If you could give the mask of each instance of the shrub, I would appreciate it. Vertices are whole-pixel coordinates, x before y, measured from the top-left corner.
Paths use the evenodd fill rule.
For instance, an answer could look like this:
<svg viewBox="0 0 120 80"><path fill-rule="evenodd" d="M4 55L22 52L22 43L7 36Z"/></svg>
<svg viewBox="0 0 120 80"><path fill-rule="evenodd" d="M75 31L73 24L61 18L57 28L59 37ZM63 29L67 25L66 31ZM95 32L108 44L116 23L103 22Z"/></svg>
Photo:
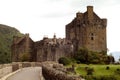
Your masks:
<svg viewBox="0 0 120 80"><path fill-rule="evenodd" d="M21 53L20 55L20 59L22 62L27 61L29 61L31 56L30 57L30 53Z"/></svg>
<svg viewBox="0 0 120 80"><path fill-rule="evenodd" d="M106 70L109 70L111 68L108 66L107 65Z"/></svg>
<svg viewBox="0 0 120 80"><path fill-rule="evenodd" d="M58 62L64 65L69 65L71 62L69 58L65 57L60 57L62 58L59 58Z"/></svg>
<svg viewBox="0 0 120 80"><path fill-rule="evenodd" d="M94 69L95 68L88 68L90 67L86 68L87 74L88 75L93 75Z"/></svg>
<svg viewBox="0 0 120 80"><path fill-rule="evenodd" d="M85 67L86 72L87 70L87 69L90 67Z"/></svg>
<svg viewBox="0 0 120 80"><path fill-rule="evenodd" d="M82 63L81 62L77 60L76 63L78 64Z"/></svg>
<svg viewBox="0 0 120 80"><path fill-rule="evenodd" d="M115 74L120 75L120 69L116 69L115 72Z"/></svg>
<svg viewBox="0 0 120 80"><path fill-rule="evenodd" d="M90 63L95 64L106 64L104 63L109 64L110 62L114 62L114 59L111 55L110 57L106 55L106 51L98 52L91 51L86 48L82 47L84 48L80 48L75 54L77 54L73 57L77 60L78 65L79 63L92 64Z"/></svg>
<svg viewBox="0 0 120 80"><path fill-rule="evenodd" d="M77 52L75 56L74 57L77 61L77 63L81 62L82 63L88 63L89 62L88 59L89 50L88 52L87 48L80 48Z"/></svg>
<svg viewBox="0 0 120 80"><path fill-rule="evenodd" d="M76 63L77 63L76 59L72 58L68 59L72 62L71 63L75 64Z"/></svg>

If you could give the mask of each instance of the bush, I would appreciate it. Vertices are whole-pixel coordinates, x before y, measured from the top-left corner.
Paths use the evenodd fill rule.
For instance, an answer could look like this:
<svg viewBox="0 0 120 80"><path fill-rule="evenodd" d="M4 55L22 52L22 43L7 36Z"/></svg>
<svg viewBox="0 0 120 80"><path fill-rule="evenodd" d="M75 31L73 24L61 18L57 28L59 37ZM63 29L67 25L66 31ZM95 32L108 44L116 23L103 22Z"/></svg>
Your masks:
<svg viewBox="0 0 120 80"><path fill-rule="evenodd" d="M20 59L22 62L26 61L30 61L30 56L31 58L30 53L21 53L20 55Z"/></svg>
<svg viewBox="0 0 120 80"><path fill-rule="evenodd" d="M82 63L88 63L88 58L89 50L88 52L87 48L80 48L77 52L75 56L74 57L77 61L77 63L81 62Z"/></svg>
<svg viewBox="0 0 120 80"><path fill-rule="evenodd" d="M58 62L61 64L65 65L69 65L71 62L69 58L65 57L60 57L62 58L59 58Z"/></svg>
<svg viewBox="0 0 120 80"><path fill-rule="evenodd" d="M115 74L120 75L120 69L116 69L115 72Z"/></svg>
<svg viewBox="0 0 120 80"><path fill-rule="evenodd" d="M87 75L93 75L94 69L92 68L87 67L86 69L87 73Z"/></svg>
<svg viewBox="0 0 120 80"><path fill-rule="evenodd" d="M114 62L114 57L110 56L111 57L107 56L106 51L98 52L91 51L86 48L81 48L74 54L77 54L73 57L77 60L78 65L79 63L92 64L90 63L95 64L106 64L104 63L109 64L110 62Z"/></svg>
<svg viewBox="0 0 120 80"><path fill-rule="evenodd" d="M107 65L106 70L109 70L111 68L108 66Z"/></svg>
<svg viewBox="0 0 120 80"><path fill-rule="evenodd" d="M69 58L70 61L72 61L70 62L74 64L77 63L76 59L72 58Z"/></svg>

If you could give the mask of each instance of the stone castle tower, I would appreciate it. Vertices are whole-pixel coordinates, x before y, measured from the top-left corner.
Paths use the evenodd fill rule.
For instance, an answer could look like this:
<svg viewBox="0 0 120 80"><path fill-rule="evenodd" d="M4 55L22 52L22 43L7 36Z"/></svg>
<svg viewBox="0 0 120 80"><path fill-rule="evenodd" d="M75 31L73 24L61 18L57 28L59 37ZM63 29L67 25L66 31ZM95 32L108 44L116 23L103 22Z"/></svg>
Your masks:
<svg viewBox="0 0 120 80"><path fill-rule="evenodd" d="M93 6L87 6L87 11L85 13L81 13L81 12L76 13L76 17L75 18L72 22L67 25L66 26L66 38L67 40L71 40L73 42L75 49L76 50L77 50L82 47L84 47L88 49L88 50L100 52L101 51L105 51L107 50L106 35L106 31L107 21L106 19L102 19L98 16L97 15L93 10Z"/></svg>

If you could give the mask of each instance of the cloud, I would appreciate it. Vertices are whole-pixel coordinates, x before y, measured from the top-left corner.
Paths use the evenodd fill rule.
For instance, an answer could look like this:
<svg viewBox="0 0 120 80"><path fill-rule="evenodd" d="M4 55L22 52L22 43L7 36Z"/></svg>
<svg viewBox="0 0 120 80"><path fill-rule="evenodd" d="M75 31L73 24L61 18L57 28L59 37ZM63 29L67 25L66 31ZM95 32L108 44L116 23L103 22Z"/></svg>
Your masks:
<svg viewBox="0 0 120 80"><path fill-rule="evenodd" d="M39 17L44 18L60 18L73 15L75 14L71 12L65 13L67 12L60 12L62 13L56 12L54 12L52 13L40 15L38 15Z"/></svg>
<svg viewBox="0 0 120 80"><path fill-rule="evenodd" d="M71 0L70 3L71 7L75 9L79 9L84 10L86 6L91 5L92 5L98 9L107 7L115 5L120 5L120 0Z"/></svg>
<svg viewBox="0 0 120 80"><path fill-rule="evenodd" d="M65 30L64 26L70 22L74 17L76 13L76 12L80 11L81 12L85 12L86 10L86 6L89 5L93 5L95 10L94 10L96 14L102 18L107 18L108 20L107 34L108 38L107 40L108 46L109 49L113 51L118 50L120 49L120 47L118 44L120 40L120 38L117 36L116 35L120 34L119 27L120 26L119 22L120 16L119 17L120 11L119 12L120 6L120 0L0 0L1 5L0 6L0 11L1 9L0 16L0 22L5 24L14 26L24 33L29 32L27 33L31 33L32 38L37 40L37 39L41 37L40 35L50 34L51 32L52 36L54 32L55 32L61 36L62 35L64 35L64 32L61 32ZM47 29L48 31L45 30Z"/></svg>

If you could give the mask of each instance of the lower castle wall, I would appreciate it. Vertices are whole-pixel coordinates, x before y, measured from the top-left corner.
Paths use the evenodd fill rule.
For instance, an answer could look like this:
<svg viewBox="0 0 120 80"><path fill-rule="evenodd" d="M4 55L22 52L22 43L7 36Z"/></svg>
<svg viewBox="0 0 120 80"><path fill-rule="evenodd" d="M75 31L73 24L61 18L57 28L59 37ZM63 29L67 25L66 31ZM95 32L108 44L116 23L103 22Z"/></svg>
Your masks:
<svg viewBox="0 0 120 80"><path fill-rule="evenodd" d="M49 45L45 45L47 46L43 46L39 48L38 47L37 54L37 62L50 61L54 61L58 62L59 58L64 57L71 57L73 54L73 50L72 45L61 45L57 46Z"/></svg>

